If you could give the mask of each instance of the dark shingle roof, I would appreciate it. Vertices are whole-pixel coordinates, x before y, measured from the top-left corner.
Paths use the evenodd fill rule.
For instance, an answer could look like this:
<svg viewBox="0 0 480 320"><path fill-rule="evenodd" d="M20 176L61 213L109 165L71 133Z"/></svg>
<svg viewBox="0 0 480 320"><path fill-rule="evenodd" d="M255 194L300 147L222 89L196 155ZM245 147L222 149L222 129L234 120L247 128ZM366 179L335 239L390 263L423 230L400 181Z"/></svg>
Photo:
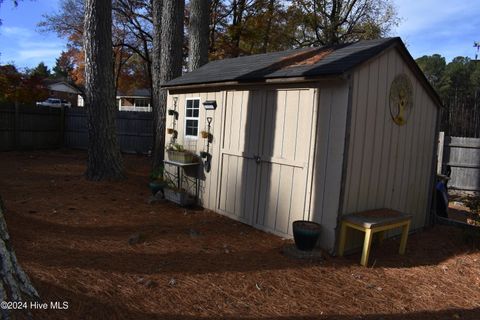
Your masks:
<svg viewBox="0 0 480 320"><path fill-rule="evenodd" d="M131 90L128 92L123 92L119 91L117 92L117 96L126 97L150 97L150 90L145 88L134 88L136 89Z"/></svg>
<svg viewBox="0 0 480 320"><path fill-rule="evenodd" d="M298 49L240 57L236 58L213 61L200 68L168 82L165 87L233 81L246 82L276 78L307 77L342 74L381 52L396 42L403 44L399 37L373 40L367 40L359 42L328 47Z"/></svg>

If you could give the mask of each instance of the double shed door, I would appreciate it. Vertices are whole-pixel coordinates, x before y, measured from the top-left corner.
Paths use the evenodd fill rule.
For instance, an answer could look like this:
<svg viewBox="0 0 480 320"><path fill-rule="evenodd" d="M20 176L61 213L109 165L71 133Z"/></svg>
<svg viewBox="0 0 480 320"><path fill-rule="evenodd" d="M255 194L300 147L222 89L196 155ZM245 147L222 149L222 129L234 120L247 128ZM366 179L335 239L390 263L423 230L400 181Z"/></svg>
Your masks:
<svg viewBox="0 0 480 320"><path fill-rule="evenodd" d="M227 91L226 96L221 142L220 171L217 209L226 215L261 229L284 235L291 234L291 224L294 220L308 219L309 164L314 118L314 89L277 89L273 90Z"/></svg>

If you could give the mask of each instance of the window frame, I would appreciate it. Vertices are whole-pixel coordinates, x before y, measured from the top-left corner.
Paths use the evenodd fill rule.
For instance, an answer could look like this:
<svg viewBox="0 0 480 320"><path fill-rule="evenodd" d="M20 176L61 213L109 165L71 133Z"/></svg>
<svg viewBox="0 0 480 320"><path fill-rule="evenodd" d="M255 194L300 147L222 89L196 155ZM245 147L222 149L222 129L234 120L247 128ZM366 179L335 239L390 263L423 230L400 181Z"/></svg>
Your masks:
<svg viewBox="0 0 480 320"><path fill-rule="evenodd" d="M199 134L200 130L199 131L200 125L200 117L201 101L200 97L190 97L185 99L185 111L184 132L184 137L187 139L198 139ZM196 117L188 117L187 114L187 109L188 101L196 101L194 100L198 100L198 116ZM196 120L197 122L197 131L196 135L188 135L187 132L187 121L189 120ZM196 110L193 107L192 110Z"/></svg>
<svg viewBox="0 0 480 320"><path fill-rule="evenodd" d="M146 108L150 107L150 99L145 97L146 98L134 98L134 105L135 107ZM137 102L145 102L145 104L140 103L140 105L137 105Z"/></svg>

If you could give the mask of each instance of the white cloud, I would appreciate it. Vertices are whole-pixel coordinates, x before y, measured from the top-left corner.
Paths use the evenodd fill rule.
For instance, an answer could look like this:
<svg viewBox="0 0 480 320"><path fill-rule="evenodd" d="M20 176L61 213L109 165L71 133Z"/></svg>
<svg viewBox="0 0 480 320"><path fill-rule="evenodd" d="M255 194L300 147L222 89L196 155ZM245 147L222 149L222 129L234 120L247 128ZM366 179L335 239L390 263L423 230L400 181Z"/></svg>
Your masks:
<svg viewBox="0 0 480 320"><path fill-rule="evenodd" d="M0 30L0 33L7 37L29 37L32 35L32 31L28 29L20 27L3 26Z"/></svg>
<svg viewBox="0 0 480 320"><path fill-rule="evenodd" d="M53 56L54 57L58 56L62 49L62 48L47 49L43 48L33 48L29 50L22 50L18 51L19 56L18 56L17 60L20 61L25 61L30 59L34 59L40 61L51 60Z"/></svg>
<svg viewBox="0 0 480 320"><path fill-rule="evenodd" d="M6 63L14 61L17 66L34 66L42 61L51 67L55 64L55 60L65 48L64 43L51 37L46 36L25 28L8 26L0 28L0 32L2 37L2 41L10 44L7 46L3 46L0 57L2 62Z"/></svg>
<svg viewBox="0 0 480 320"><path fill-rule="evenodd" d="M41 41L36 40L34 41L23 41L17 45L22 49L26 48L30 49L31 48L42 48L46 49L51 48L57 48L61 47L62 48L64 47L63 43L56 41L51 42Z"/></svg>

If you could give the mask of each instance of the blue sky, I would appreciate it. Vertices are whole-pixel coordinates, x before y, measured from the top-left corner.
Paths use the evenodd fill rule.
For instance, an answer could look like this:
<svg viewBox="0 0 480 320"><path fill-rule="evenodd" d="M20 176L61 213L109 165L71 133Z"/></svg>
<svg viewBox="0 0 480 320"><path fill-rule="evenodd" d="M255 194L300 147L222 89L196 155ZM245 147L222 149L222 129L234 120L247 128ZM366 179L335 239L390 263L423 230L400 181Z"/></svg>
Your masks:
<svg viewBox="0 0 480 320"><path fill-rule="evenodd" d="M473 59L476 51L473 45L474 41L480 41L480 1L476 0L395 0L399 15L403 20L393 35L399 35L407 45L407 47L414 58L430 54L438 53L446 57L447 62L457 56L467 56Z"/></svg>
<svg viewBox="0 0 480 320"><path fill-rule="evenodd" d="M391 34L401 36L414 58L435 53L441 53L449 61L456 56L468 56L473 58L475 53L473 46L474 41L480 41L480 0L394 0L402 20L399 26ZM14 62L19 67L33 67L42 61L51 67L55 64L55 59L65 47L65 40L57 38L55 34L47 34L38 32L37 23L42 20L42 15L57 10L58 6L58 0L48 0L22 1L15 9L9 0L5 0L0 9L0 18L4 22L0 29L0 63Z"/></svg>
<svg viewBox="0 0 480 320"><path fill-rule="evenodd" d="M55 64L55 60L63 49L65 49L65 40L57 38L55 34L47 34L38 32L37 23L42 20L42 15L54 11L58 8L58 0L34 0L36 1L25 0L20 2L18 7L14 7L10 0L4 0L0 8L0 18L2 21L2 26L0 26L0 64L12 62L18 67L33 67L43 60L50 67Z"/></svg>

